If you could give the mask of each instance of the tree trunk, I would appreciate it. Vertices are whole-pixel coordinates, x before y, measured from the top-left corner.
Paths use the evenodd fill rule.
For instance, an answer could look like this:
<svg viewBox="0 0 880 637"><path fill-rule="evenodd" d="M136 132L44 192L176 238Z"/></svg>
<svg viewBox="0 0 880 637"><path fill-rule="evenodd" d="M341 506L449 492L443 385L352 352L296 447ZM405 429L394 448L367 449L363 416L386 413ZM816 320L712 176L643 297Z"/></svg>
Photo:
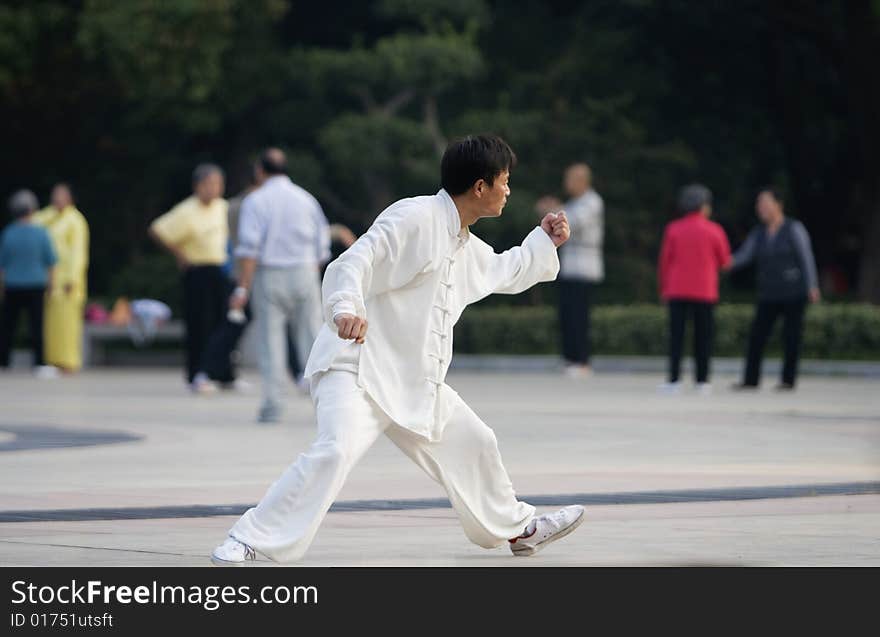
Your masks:
<svg viewBox="0 0 880 637"><path fill-rule="evenodd" d="M438 157L442 156L446 148L447 142L440 129L436 96L432 95L425 96L423 107L424 125L431 139Z"/></svg>

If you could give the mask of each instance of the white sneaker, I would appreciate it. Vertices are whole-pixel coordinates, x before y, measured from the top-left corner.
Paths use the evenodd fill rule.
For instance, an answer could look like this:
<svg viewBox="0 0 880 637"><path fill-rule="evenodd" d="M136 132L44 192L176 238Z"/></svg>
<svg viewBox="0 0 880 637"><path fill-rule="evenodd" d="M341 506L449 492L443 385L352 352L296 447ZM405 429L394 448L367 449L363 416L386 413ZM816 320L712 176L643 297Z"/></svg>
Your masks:
<svg viewBox="0 0 880 637"><path fill-rule="evenodd" d="M193 393L206 395L216 393L218 390L217 385L208 378L206 374L200 372L195 376L191 386L191 390Z"/></svg>
<svg viewBox="0 0 880 637"><path fill-rule="evenodd" d="M681 389L681 382L666 382L658 385L657 388L658 393L668 395L675 395L680 393Z"/></svg>
<svg viewBox="0 0 880 637"><path fill-rule="evenodd" d="M231 385L231 389L236 392L241 393L251 393L253 390L253 385L249 382L241 378L236 378Z"/></svg>
<svg viewBox="0 0 880 637"><path fill-rule="evenodd" d="M571 364L567 364L564 372L566 376L570 378L580 379L589 378L592 374L592 369L589 365Z"/></svg>
<svg viewBox="0 0 880 637"><path fill-rule="evenodd" d="M49 365L43 365L37 366L34 370L34 374L37 378L45 380L58 378L60 374L59 370L57 367Z"/></svg>
<svg viewBox="0 0 880 637"><path fill-rule="evenodd" d="M585 509L579 505L571 505L563 508L553 513L534 518L527 528L524 534L516 538L509 540L510 549L515 556L528 556L533 555L550 543L568 535L581 524L585 516Z"/></svg>
<svg viewBox="0 0 880 637"><path fill-rule="evenodd" d="M705 382L707 383L696 383L695 389L697 393L703 396L708 396L712 394L712 387L711 383Z"/></svg>
<svg viewBox="0 0 880 637"><path fill-rule="evenodd" d="M230 536L220 546L216 547L212 553L211 558L212 563L219 566L239 566L248 561L256 561L256 552L249 546L241 542Z"/></svg>

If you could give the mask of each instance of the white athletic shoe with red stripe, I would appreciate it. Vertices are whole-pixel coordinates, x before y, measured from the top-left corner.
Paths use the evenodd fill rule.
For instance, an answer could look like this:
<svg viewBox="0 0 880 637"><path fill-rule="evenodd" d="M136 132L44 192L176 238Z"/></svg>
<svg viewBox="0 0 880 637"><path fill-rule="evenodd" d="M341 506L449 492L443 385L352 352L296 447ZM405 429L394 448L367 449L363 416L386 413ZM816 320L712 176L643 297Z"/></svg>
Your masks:
<svg viewBox="0 0 880 637"><path fill-rule="evenodd" d="M528 556L533 555L549 544L568 535L573 531L584 521L585 511L581 505L572 505L563 508L553 513L544 515L534 518L521 536L509 540L510 549L515 556Z"/></svg>

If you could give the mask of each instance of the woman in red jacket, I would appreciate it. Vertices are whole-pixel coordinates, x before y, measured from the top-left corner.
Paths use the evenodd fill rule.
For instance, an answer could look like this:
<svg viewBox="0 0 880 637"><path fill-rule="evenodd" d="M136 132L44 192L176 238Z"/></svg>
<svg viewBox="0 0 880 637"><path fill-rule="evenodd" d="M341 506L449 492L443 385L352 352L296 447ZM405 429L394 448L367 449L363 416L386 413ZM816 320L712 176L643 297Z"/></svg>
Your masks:
<svg viewBox="0 0 880 637"><path fill-rule="evenodd" d="M680 363L687 315L692 315L694 323L694 349L697 389L704 393L709 393L709 366L713 336L713 309L718 300L718 273L731 262L729 242L724 231L719 224L709 220L712 210L712 195L710 190L701 184L693 184L683 188L679 194L677 207L682 217L666 225L659 262L660 295L669 306L669 369L668 382L660 386L662 391L674 393L679 391Z"/></svg>

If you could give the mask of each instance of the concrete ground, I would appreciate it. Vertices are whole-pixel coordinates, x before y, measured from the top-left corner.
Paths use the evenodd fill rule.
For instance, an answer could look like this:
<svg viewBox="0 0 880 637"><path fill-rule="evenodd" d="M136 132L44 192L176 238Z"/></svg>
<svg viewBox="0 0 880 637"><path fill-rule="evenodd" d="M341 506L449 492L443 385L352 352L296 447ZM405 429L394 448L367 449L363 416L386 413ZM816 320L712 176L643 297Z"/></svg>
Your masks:
<svg viewBox="0 0 880 637"><path fill-rule="evenodd" d="M572 380L550 373L531 374L452 372L447 380L496 431L507 468L519 493L540 503L581 501L588 504L588 521L578 531L530 560L511 558L505 548L487 552L466 542L442 491L385 439L380 440L354 472L340 495L340 510L329 514L303 565L673 565L673 564L880 565L880 389L878 378L805 377L795 393L777 394L769 389L744 395L728 390L732 375L716 377L716 392L708 398L689 391L678 396L657 395L657 376L643 374L600 374L588 380ZM269 427L254 424L259 394L191 395L186 392L178 370L91 370L74 377L42 382L18 371L0 376L0 565L206 565L210 550L222 538L235 517L195 511L189 518L144 513L145 506L185 515L194 505L203 509L251 504L312 439L311 401L290 389L284 425ZM804 485L831 485L825 490L798 489ZM388 511L387 500L404 501Z"/></svg>

